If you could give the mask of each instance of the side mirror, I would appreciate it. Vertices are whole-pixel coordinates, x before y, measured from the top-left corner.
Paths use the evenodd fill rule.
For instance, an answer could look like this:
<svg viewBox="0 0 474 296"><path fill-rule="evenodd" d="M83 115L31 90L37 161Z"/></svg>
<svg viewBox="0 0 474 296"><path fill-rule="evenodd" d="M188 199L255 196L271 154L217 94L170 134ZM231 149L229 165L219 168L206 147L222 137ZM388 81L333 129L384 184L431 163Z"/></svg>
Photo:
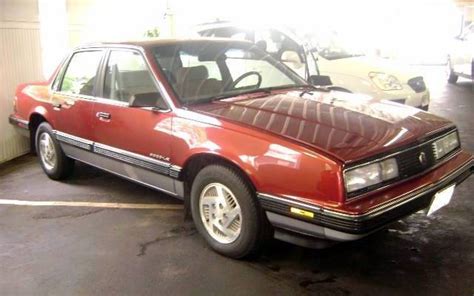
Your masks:
<svg viewBox="0 0 474 296"><path fill-rule="evenodd" d="M165 110L168 109L168 108L164 102L162 96L157 92L151 92L149 93L145 93L135 94L131 96L129 106L132 107L148 107L157 108L161 110Z"/></svg>
<svg viewBox="0 0 474 296"><path fill-rule="evenodd" d="M321 75L311 75L309 79L309 83L316 86L327 86L332 85L332 82L329 76Z"/></svg>
<svg viewBox="0 0 474 296"><path fill-rule="evenodd" d="M281 56L280 60L288 66L293 69L298 69L304 66L304 65L299 55L296 51L289 50L285 50L281 55Z"/></svg>

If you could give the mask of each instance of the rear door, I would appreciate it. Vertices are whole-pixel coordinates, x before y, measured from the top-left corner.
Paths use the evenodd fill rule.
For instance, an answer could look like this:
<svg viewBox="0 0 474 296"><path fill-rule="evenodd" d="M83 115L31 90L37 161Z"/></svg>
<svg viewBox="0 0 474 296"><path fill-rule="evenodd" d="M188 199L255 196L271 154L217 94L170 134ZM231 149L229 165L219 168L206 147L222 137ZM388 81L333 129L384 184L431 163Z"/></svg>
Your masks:
<svg viewBox="0 0 474 296"><path fill-rule="evenodd" d="M75 52L61 71L53 85L53 91L52 98L56 119L56 127L58 139L64 142L71 142L75 137L75 144L80 145L80 142L87 142L91 140L92 136L92 114L94 101L94 97L96 93L97 77L100 64L104 54L104 50L91 50Z"/></svg>
<svg viewBox="0 0 474 296"><path fill-rule="evenodd" d="M169 177L176 173L173 169L170 158L171 150L170 143L172 114L164 110L159 111L146 107L130 107L130 102L135 96L144 95L157 97L159 106L167 106L157 86L144 57L139 51L128 49L111 49L107 54L100 86L101 97L97 99L93 109L94 149L95 153L106 156L109 160L103 160L102 167L134 180L151 185L166 192L175 193L174 182ZM112 159L115 163L108 161Z"/></svg>

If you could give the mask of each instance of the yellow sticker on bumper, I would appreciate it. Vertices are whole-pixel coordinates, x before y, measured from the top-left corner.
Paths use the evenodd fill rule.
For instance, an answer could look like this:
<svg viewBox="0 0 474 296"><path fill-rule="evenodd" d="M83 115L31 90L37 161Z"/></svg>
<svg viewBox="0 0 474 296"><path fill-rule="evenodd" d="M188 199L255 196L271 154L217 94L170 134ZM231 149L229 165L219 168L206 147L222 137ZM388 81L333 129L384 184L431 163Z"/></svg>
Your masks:
<svg viewBox="0 0 474 296"><path fill-rule="evenodd" d="M292 207L290 207L290 212L297 215L303 216L308 218L312 218L314 217L314 213L304 210Z"/></svg>

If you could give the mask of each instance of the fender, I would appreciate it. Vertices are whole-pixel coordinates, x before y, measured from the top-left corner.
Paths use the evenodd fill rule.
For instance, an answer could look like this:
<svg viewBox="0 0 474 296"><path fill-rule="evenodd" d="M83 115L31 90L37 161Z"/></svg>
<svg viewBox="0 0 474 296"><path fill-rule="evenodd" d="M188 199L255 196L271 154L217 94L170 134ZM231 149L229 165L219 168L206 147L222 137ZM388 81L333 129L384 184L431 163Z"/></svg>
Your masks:
<svg viewBox="0 0 474 296"><path fill-rule="evenodd" d="M186 115L195 115L191 118L184 118L179 109L179 116L173 117L172 126L173 138L171 156L172 163L185 168L189 161L201 155L214 155L226 160L241 169L248 177L257 191L290 196L302 196L309 199L313 199L317 196L322 200L329 203L340 202L343 195L339 186L330 186L341 182L340 163L316 152L280 138L261 134L259 138L243 127L239 130L235 130L227 122L198 113L185 111ZM289 191L287 176L293 176ZM208 117L212 122L204 122ZM274 172L278 167L278 175Z"/></svg>
<svg viewBox="0 0 474 296"><path fill-rule="evenodd" d="M29 121L35 113L43 117L49 122L51 126L55 127L55 116L52 116L51 111L52 113L53 108L51 96L51 90L46 82L33 85L28 85L22 89L21 94L28 98L29 98L29 110L27 113L27 117Z"/></svg>

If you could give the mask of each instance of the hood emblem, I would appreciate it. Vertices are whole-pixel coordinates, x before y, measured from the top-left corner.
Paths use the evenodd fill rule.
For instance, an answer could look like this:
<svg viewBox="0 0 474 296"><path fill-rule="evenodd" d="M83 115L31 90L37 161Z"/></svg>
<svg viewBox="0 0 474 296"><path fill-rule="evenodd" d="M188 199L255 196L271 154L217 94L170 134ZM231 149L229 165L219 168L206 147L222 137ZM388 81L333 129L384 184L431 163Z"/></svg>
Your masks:
<svg viewBox="0 0 474 296"><path fill-rule="evenodd" d="M427 163L427 158L425 152L421 152L418 157L418 159L421 165L425 166Z"/></svg>

